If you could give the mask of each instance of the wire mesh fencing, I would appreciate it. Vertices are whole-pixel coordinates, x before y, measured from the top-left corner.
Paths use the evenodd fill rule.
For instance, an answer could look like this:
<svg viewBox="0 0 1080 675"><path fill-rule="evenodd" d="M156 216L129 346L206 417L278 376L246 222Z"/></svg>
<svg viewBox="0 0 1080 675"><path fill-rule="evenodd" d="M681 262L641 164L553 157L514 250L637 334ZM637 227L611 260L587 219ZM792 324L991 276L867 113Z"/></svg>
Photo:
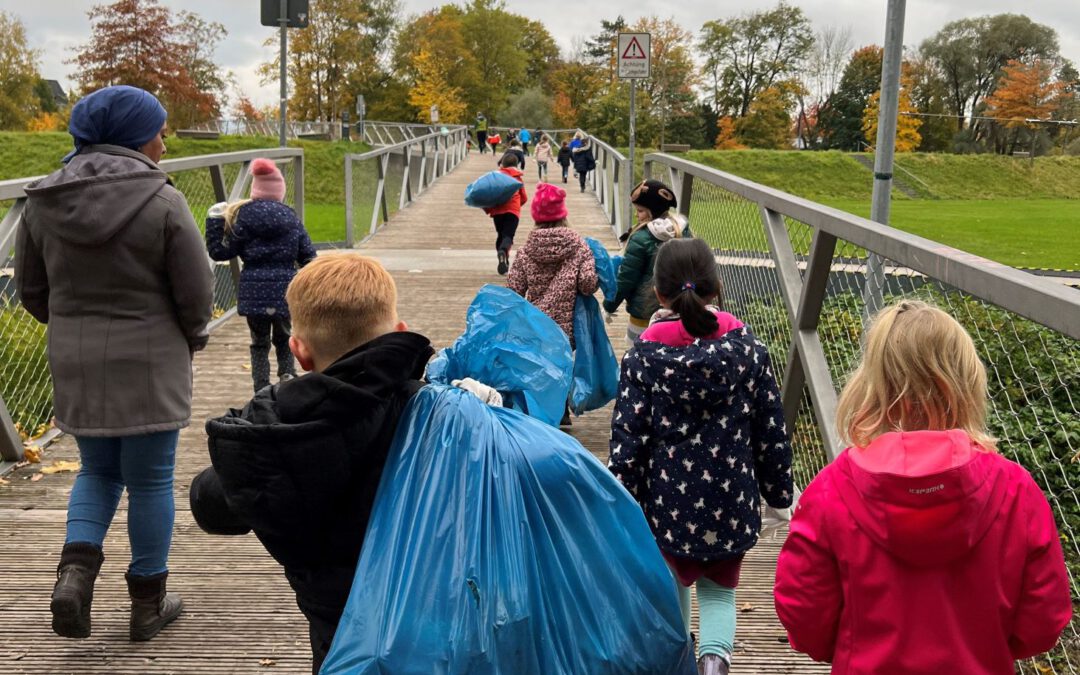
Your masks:
<svg viewBox="0 0 1080 675"><path fill-rule="evenodd" d="M0 290L0 404L5 405L17 432L24 438L36 435L50 425L53 413L52 384L48 367L46 326L32 317L19 302L14 283L14 242L25 205L24 187L36 179L28 178L0 182ZM196 223L203 229L208 210L215 203L245 198L250 183L249 164L255 157L269 157L279 164L286 181L288 203L303 214L303 150L274 149L219 154L163 161L160 165L169 175L174 185L184 194ZM210 265L214 275L214 328L235 309L237 298L236 283L239 272L238 262L215 262L206 257L194 263ZM3 460L17 459L20 448L5 450Z"/></svg>
<svg viewBox="0 0 1080 675"><path fill-rule="evenodd" d="M840 448L828 446L835 436L834 420L819 411L834 411L835 398L858 361L863 333L873 309L901 299L922 299L950 313L971 335L988 373L990 394L988 424L1002 454L1024 466L1042 488L1054 512L1066 557L1074 602L1080 595L1080 327L1080 291L899 232L880 228L854 217L842 218L827 209L670 156L652 154L650 172L673 181L676 192L689 180L691 191L688 214L694 235L707 241L715 251L724 286L726 308L747 323L768 348L782 388L792 360L809 356L796 353L816 341L803 341L793 349L798 331L809 327L818 344L826 382L807 381L798 393L785 392L785 400L798 401L798 412L792 433L797 484L804 487ZM1023 674L1080 672L1080 632L1075 620L1053 651L1018 665ZM820 297L808 298L812 288L821 288Z"/></svg>

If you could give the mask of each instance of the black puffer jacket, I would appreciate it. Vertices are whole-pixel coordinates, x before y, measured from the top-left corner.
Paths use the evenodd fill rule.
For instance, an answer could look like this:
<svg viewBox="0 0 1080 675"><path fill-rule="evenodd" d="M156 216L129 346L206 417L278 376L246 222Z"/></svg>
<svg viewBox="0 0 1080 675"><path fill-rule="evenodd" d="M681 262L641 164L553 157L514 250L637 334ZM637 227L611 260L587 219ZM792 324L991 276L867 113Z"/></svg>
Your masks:
<svg viewBox="0 0 1080 675"><path fill-rule="evenodd" d="M262 391L242 409L206 422L212 465L192 484L191 507L197 522L209 533L236 534L249 527L283 568L307 618L336 624L347 601L375 495L399 418L411 396L418 391L425 366L433 353L429 340L415 333L400 332L384 335L347 354L321 373L312 373Z"/></svg>

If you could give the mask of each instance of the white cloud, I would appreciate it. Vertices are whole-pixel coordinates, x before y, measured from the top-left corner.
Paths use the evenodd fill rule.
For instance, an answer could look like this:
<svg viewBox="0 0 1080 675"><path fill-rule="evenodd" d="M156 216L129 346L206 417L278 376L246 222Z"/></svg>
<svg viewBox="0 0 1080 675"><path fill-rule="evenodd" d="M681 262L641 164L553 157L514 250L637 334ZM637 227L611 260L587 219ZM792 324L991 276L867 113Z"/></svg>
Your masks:
<svg viewBox="0 0 1080 675"><path fill-rule="evenodd" d="M737 12L710 0L693 0L667 5L666 11L659 3L634 0L582 2L578 0L505 0L508 10L543 22L565 51L571 48L573 39L598 33L601 19L613 19L621 13L630 23L647 14L668 15L695 33L705 21L727 17ZM169 8L189 10L225 25L230 35L217 51L220 64L235 73L240 88L260 106L277 104L277 85L261 86L255 70L260 62L272 58L278 46L263 47L262 42L276 30L259 25L258 3L252 0L161 0ZM1080 14L1074 0L1044 0L1038 3L1022 3L1017 0L910 0L907 5L905 44L916 45L949 21L965 17L1007 12L1028 14L1033 20L1053 27L1058 31L1063 55L1080 65ZM11 12L23 19L34 47L42 48L42 73L67 83L75 66L62 63L72 55L70 49L89 39L89 26L84 12L96 3L86 0L0 0L0 10ZM792 4L800 6L816 27L828 25L851 26L857 45L883 42L886 0L792 0ZM402 0L407 13L425 12L442 4L428 0ZM775 0L748 0L738 5L738 11L753 11L775 7Z"/></svg>

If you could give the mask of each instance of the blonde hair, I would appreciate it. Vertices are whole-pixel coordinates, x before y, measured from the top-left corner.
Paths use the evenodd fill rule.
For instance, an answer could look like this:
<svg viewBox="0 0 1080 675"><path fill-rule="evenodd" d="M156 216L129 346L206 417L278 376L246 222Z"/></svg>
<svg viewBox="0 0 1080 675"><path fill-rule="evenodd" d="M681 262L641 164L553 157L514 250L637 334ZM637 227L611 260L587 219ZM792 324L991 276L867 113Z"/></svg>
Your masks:
<svg viewBox="0 0 1080 675"><path fill-rule="evenodd" d="M840 395L837 412L837 427L843 439L856 447L865 448L877 437L887 432L961 429L986 450L996 450L995 440L986 430L987 375L970 336L958 322L942 310L920 301L903 300L880 311L875 317L865 337L861 362L852 374Z"/></svg>
<svg viewBox="0 0 1080 675"><path fill-rule="evenodd" d="M244 199L239 201L228 204L225 209L224 220L224 234L231 236L240 208L253 200L249 199Z"/></svg>
<svg viewBox="0 0 1080 675"><path fill-rule="evenodd" d="M386 332L397 319L396 311L397 293L394 279L376 259L353 253L339 253L319 257L300 270L288 286L286 297L292 319L294 333L303 340L320 359L332 361Z"/></svg>

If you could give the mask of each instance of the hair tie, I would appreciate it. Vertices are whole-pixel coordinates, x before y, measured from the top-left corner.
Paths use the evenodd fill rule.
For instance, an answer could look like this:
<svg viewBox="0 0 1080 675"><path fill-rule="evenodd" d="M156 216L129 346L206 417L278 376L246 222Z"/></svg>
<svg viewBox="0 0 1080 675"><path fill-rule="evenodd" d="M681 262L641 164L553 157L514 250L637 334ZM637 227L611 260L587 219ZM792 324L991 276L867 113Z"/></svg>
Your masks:
<svg viewBox="0 0 1080 675"><path fill-rule="evenodd" d="M695 291L696 289L696 285L692 282L687 281L683 284L682 289L684 291L688 290Z"/></svg>

